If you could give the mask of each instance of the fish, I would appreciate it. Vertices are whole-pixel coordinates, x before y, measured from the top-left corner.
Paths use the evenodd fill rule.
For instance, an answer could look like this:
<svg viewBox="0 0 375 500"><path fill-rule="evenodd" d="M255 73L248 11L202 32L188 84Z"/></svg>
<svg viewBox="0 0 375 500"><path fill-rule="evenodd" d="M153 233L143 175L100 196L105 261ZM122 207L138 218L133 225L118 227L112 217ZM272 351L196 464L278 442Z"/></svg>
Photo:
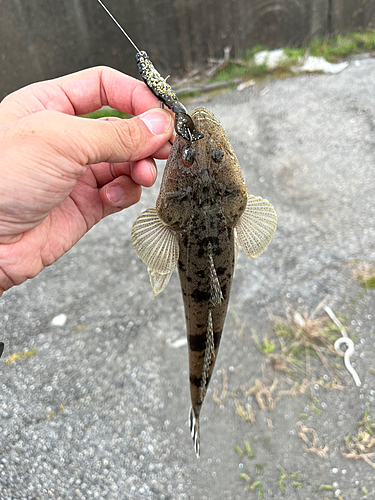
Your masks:
<svg viewBox="0 0 375 500"><path fill-rule="evenodd" d="M131 236L136 255L146 264L153 292L154 298L165 289L174 270L178 268L185 313L189 358L189 377L191 406L189 412L189 425L196 455L200 457L200 436L199 417L216 361L227 311L232 281L236 264L238 245L252 258L259 257L273 238L277 225L277 215L271 203L261 197L248 194L242 171L234 151L219 120L209 111L201 107L192 112L191 117L195 127L204 136L196 142L188 141L181 136L176 136L165 167L155 208L147 209L136 220L132 227Z"/></svg>
<svg viewBox="0 0 375 500"><path fill-rule="evenodd" d="M249 257L258 257L265 249L272 239L277 227L277 215L272 205L261 197L249 195L238 160L219 120L210 111L199 107L190 115L171 87L155 68L146 51L140 50L124 29L114 17L101 0L97 0L136 50L136 62L141 77L151 92L175 114L175 127L176 136L165 167L156 207L144 211L133 224L131 235L133 246L138 256L147 266L154 298L165 289L174 270L178 267L185 312L189 354L189 373L191 404L189 412L189 425L196 455L200 457L200 439L199 418L201 409L214 368L224 325L239 245Z"/></svg>

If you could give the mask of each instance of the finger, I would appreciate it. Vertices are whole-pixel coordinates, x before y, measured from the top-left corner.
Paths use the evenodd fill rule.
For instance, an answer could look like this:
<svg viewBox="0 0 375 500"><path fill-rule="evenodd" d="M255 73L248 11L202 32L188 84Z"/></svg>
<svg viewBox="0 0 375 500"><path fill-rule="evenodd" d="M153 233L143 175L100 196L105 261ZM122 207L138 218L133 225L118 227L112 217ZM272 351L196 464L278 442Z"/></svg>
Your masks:
<svg viewBox="0 0 375 500"><path fill-rule="evenodd" d="M160 103L144 83L109 67L95 67L56 79L32 84L11 94L4 99L0 105L0 123L12 120L44 110L53 110L72 115L81 115L95 111L106 105L133 115L138 115L152 108L159 107Z"/></svg>
<svg viewBox="0 0 375 500"><path fill-rule="evenodd" d="M135 161L152 156L157 151L166 143L173 132L173 121L170 113L160 108L156 108L148 111L140 116L128 120L104 121L83 119L49 111L38 113L17 122L17 126L11 129L8 133L9 139L15 141L15 135L18 140L20 148L27 148L40 151L41 146L48 148L47 154L56 156L55 163L58 170L74 178L79 178L86 171L86 165L104 162L116 163L121 162Z"/></svg>
<svg viewBox="0 0 375 500"><path fill-rule="evenodd" d="M90 169L95 178L96 184L99 187L103 187L119 177L123 175L131 177L136 183L146 187L151 187L155 182L157 175L157 169L154 161L151 157L134 162L114 163L115 164L103 163L95 165L91 165Z"/></svg>
<svg viewBox="0 0 375 500"><path fill-rule="evenodd" d="M156 159L167 159L168 157L172 146L171 145L168 140L158 151L157 151L151 156Z"/></svg>
<svg viewBox="0 0 375 500"><path fill-rule="evenodd" d="M128 176L121 176L104 187L100 191L100 197L105 206L104 212L104 216L123 208L127 208L132 205L137 203L140 198L142 189L140 185L136 183Z"/></svg>
<svg viewBox="0 0 375 500"><path fill-rule="evenodd" d="M103 134L102 126L106 128L106 133L107 137L96 138L95 145L101 149L96 157L94 150L86 151L89 155L88 160L89 163L95 163L98 161L108 161L114 163L120 161L134 161L146 158L166 149L167 141L173 132L173 121L171 115L163 109L156 108L141 115L128 120L102 122L98 128L92 127L95 133ZM84 141L81 144L84 149L87 143Z"/></svg>
<svg viewBox="0 0 375 500"><path fill-rule="evenodd" d="M171 142L168 141L166 144L162 146L162 148L155 152L153 156L156 159L167 159L169 155L170 151L171 148L174 141L175 136L173 135L170 139ZM123 118L115 117L102 117L98 119L104 121L113 121L120 120Z"/></svg>
<svg viewBox="0 0 375 500"><path fill-rule="evenodd" d="M133 163L131 167L131 176L133 181L145 187L151 187L154 183L157 177L157 168L155 162L152 158L148 158Z"/></svg>
<svg viewBox="0 0 375 500"><path fill-rule="evenodd" d="M124 119L116 116L104 116L106 117L101 117L97 118L98 120L105 121L117 121L122 119Z"/></svg>

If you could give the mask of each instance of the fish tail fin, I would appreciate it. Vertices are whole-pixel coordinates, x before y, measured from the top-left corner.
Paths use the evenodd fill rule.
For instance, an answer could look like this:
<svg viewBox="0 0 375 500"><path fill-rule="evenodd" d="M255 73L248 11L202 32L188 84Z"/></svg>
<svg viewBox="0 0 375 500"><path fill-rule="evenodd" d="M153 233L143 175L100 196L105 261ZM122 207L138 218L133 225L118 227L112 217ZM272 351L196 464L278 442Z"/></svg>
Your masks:
<svg viewBox="0 0 375 500"><path fill-rule="evenodd" d="M192 407L190 408L189 417L189 423L191 435L192 439L193 439L194 447L197 458L200 458L200 439L199 420L199 416L194 414L195 413Z"/></svg>

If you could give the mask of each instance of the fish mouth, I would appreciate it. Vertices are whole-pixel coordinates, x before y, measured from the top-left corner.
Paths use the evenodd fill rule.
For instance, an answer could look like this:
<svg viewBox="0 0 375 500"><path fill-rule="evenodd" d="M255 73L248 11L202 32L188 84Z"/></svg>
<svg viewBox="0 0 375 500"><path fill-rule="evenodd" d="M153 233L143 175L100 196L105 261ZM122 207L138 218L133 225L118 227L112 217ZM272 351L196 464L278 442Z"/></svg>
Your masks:
<svg viewBox="0 0 375 500"><path fill-rule="evenodd" d="M220 122L213 113L202 107L197 107L199 108L194 109L192 113L191 112L191 117L200 121L207 120L212 121L210 122L220 125L222 124Z"/></svg>

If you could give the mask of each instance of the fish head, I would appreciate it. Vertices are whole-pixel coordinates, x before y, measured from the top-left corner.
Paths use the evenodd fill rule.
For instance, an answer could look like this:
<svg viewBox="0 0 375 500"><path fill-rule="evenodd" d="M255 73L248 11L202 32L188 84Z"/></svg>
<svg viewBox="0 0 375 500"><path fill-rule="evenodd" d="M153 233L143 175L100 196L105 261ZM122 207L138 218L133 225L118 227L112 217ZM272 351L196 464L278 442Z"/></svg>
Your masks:
<svg viewBox="0 0 375 500"><path fill-rule="evenodd" d="M194 110L191 115L195 127L203 133L204 138L190 143L181 137L176 136L165 167L160 193L156 205L156 209L160 218L173 229L177 231L183 230L196 209L208 210L221 210L225 216L228 227L234 227L244 211L247 203L247 190L239 163L232 147L220 122L210 111L200 107Z"/></svg>

